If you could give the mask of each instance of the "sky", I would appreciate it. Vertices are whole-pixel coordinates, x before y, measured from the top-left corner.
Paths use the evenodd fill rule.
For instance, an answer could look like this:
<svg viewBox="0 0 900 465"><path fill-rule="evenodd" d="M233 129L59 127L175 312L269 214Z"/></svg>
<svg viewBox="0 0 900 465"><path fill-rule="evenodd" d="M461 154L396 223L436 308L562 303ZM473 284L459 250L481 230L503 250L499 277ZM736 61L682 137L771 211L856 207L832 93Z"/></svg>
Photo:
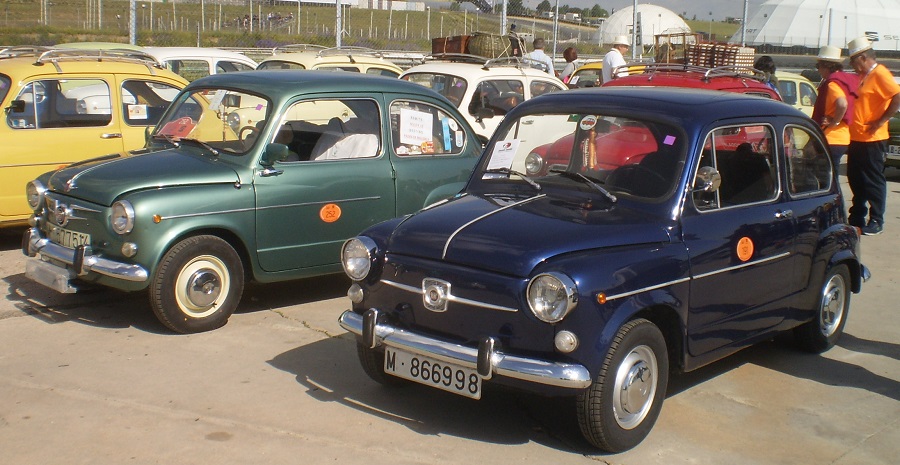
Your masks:
<svg viewBox="0 0 900 465"><path fill-rule="evenodd" d="M727 17L742 18L745 0L654 0L650 1L640 0L638 4L652 4L666 8L678 14L687 12L687 19L693 19L694 15L700 20L709 19L712 11L712 19L718 21L723 20ZM613 9L617 10L634 5L634 0L559 0L560 5L567 5L580 8L590 8L597 4L612 14ZM748 0L748 21L753 15L754 10L763 4L765 0ZM523 0L524 5L535 8L541 0ZM555 5L555 0L550 0L551 5Z"/></svg>

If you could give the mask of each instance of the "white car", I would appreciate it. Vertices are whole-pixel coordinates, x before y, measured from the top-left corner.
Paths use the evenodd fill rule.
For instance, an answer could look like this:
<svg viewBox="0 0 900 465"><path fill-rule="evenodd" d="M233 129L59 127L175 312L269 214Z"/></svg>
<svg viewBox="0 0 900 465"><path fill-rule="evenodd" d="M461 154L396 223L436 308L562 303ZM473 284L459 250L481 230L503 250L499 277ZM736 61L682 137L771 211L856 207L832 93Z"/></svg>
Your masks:
<svg viewBox="0 0 900 465"><path fill-rule="evenodd" d="M154 57L172 71L190 81L209 75L226 72L255 70L258 65L254 60L240 53L216 48L200 47L144 47L143 51Z"/></svg>
<svg viewBox="0 0 900 465"><path fill-rule="evenodd" d="M566 85L556 77L533 67L521 60L508 58L493 60L470 56L448 56L444 59L436 59L410 68L403 73L400 78L426 86L447 97L461 112L479 136L489 138L507 112L523 101L545 93L567 89Z"/></svg>

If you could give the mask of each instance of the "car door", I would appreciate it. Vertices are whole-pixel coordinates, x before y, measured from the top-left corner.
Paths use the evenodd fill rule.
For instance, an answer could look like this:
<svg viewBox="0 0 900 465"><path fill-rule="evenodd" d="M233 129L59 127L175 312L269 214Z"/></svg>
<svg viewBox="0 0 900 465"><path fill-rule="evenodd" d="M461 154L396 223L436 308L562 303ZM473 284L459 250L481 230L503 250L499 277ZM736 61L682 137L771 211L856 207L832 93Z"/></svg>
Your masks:
<svg viewBox="0 0 900 465"><path fill-rule="evenodd" d="M795 224L788 209L782 201L774 128L766 124L753 124L721 127L709 132L700 159L700 169L709 166L716 168L721 176L721 185L716 192L694 192L683 213L683 236L691 257L691 290L688 319L688 349L692 355L698 356L738 341L742 341L781 322L793 288Z"/></svg>
<svg viewBox="0 0 900 465"><path fill-rule="evenodd" d="M352 98L331 96L300 100L290 104L275 123L269 125L270 140L288 146L290 154L286 161L276 163L270 170L258 169L254 182L257 199L257 252L260 265L265 271L271 272L338 264L341 244L367 227L395 216L394 176L389 157L384 148L384 111L380 96Z"/></svg>
<svg viewBox="0 0 900 465"><path fill-rule="evenodd" d="M0 183L0 216L6 219L29 214L30 210L22 197L24 183L46 172L86 158L123 151L120 125L116 109L112 107L111 89L115 89L115 82L95 76L68 76L64 79L47 77L27 81L19 89L14 98L25 103L23 112L9 110L4 117L2 179L22 181Z"/></svg>
<svg viewBox="0 0 900 465"><path fill-rule="evenodd" d="M449 109L434 102L428 102L400 95L390 97L390 150L396 176L397 200L397 214L402 215L417 211L430 203L447 198L459 192L470 176L481 150L480 144L467 124L454 116Z"/></svg>

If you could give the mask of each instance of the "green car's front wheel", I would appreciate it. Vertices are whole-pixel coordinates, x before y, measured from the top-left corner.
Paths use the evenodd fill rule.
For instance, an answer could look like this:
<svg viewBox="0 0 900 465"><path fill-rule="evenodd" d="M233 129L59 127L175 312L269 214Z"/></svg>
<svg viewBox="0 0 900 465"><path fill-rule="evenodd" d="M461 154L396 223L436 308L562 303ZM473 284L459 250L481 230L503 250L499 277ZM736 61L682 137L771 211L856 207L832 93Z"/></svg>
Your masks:
<svg viewBox="0 0 900 465"><path fill-rule="evenodd" d="M244 279L242 263L238 254L230 244L216 236L202 235L185 239L173 246L164 256L151 282L149 291L151 307L161 322L174 331L181 333L194 333L212 330L224 325L235 310L241 297Z"/></svg>

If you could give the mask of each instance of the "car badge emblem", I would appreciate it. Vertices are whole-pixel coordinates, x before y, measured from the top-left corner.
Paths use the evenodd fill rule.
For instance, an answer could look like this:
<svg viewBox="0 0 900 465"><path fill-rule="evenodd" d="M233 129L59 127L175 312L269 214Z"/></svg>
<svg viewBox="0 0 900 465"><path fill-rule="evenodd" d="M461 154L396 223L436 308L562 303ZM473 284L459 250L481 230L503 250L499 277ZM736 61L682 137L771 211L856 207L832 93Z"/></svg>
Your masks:
<svg viewBox="0 0 900 465"><path fill-rule="evenodd" d="M450 290L451 284L445 281L433 278L426 278L422 280L423 302L426 309L435 312L446 312L447 306L450 295Z"/></svg>
<svg viewBox="0 0 900 465"><path fill-rule="evenodd" d="M57 203L54 208L54 214L55 222L60 226L64 226L68 223L69 217L69 211L68 207L64 204Z"/></svg>
<svg viewBox="0 0 900 465"><path fill-rule="evenodd" d="M75 184L75 179L74 177L66 181L64 189L65 192L69 192L76 187Z"/></svg>

